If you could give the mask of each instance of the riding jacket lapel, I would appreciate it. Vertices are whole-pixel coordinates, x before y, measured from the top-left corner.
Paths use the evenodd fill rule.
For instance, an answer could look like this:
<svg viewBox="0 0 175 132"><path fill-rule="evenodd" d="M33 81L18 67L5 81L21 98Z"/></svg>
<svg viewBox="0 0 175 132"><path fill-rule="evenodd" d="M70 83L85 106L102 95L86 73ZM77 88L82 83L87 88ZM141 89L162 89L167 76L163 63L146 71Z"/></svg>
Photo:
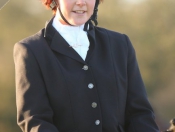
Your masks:
<svg viewBox="0 0 175 132"><path fill-rule="evenodd" d="M52 25L53 19L52 17L51 21L48 22L45 27L45 33L44 33L45 35L44 36L49 43L51 49L59 53L69 57L73 59L82 63L86 63L85 62L75 50L71 47L70 46L66 41L56 30Z"/></svg>
<svg viewBox="0 0 175 132"><path fill-rule="evenodd" d="M96 46L97 42L96 44L95 32L94 27L92 23L89 23L89 30L87 31L88 35L88 37L90 44L88 53L86 59L87 63L89 61L93 54L95 49L95 47L98 47Z"/></svg>
<svg viewBox="0 0 175 132"><path fill-rule="evenodd" d="M56 30L52 25L53 19L53 18L47 23L46 23L44 36L49 44L51 49L59 53L69 57L84 64L86 64L86 63L76 51L71 47L70 46L66 41ZM96 41L95 40L95 35L94 28L92 24L88 24L91 26L89 26L89 30L87 31L89 40L90 41L90 45L91 47L89 49L86 59L87 62L91 57L94 50Z"/></svg>

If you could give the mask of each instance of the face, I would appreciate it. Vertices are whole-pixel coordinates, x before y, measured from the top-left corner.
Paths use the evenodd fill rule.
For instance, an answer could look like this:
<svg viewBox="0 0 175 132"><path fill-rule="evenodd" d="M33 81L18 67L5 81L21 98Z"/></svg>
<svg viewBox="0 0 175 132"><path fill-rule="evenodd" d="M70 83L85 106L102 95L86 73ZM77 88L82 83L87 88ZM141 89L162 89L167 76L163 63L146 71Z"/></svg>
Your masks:
<svg viewBox="0 0 175 132"><path fill-rule="evenodd" d="M85 24L89 19L93 13L94 8L95 4L95 1L97 0L58 0L58 6L59 4L58 8L60 8L63 15L70 24L78 26L79 25ZM62 24L67 25L67 24L61 17L60 15L59 20ZM57 13L59 13L58 11Z"/></svg>

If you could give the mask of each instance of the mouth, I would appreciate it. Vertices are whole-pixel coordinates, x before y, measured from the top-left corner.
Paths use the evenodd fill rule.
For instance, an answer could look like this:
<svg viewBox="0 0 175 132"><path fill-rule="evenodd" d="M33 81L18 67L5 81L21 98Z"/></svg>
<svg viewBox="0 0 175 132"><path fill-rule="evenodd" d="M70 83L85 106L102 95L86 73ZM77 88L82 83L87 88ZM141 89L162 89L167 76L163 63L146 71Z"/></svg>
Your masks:
<svg viewBox="0 0 175 132"><path fill-rule="evenodd" d="M79 10L75 10L77 11L72 11L77 14L82 14L86 12L87 11Z"/></svg>

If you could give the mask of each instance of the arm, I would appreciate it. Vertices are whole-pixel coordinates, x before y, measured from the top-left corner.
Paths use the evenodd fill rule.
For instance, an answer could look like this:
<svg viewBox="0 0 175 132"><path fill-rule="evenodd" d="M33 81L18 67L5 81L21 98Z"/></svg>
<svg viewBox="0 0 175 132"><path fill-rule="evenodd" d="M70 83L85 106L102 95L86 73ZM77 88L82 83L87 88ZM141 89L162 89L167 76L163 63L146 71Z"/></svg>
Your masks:
<svg viewBox="0 0 175 132"><path fill-rule="evenodd" d="M14 47L14 58L15 66L16 86L16 94L17 114L17 120L18 124L22 130L24 132L58 132L57 128L53 125L53 119L52 121L53 113L53 112L50 106L46 91L44 82L43 80L41 71L36 59L32 52L29 48L27 44L16 43Z"/></svg>
<svg viewBox="0 0 175 132"><path fill-rule="evenodd" d="M154 120L154 114L152 109L148 101L145 89L140 73L137 62L134 49L133 49L132 45L127 36L126 37L126 38L128 46L128 62L127 66L128 80L128 90L127 95L126 114L126 124L127 132L159 132L158 128Z"/></svg>

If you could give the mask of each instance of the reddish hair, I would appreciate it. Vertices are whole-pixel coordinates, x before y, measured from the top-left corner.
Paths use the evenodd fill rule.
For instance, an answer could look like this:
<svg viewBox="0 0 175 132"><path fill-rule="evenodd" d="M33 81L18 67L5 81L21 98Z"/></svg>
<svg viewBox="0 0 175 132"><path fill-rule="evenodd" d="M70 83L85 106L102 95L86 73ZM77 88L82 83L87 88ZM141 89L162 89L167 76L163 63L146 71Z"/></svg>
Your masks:
<svg viewBox="0 0 175 132"><path fill-rule="evenodd" d="M53 0L41 0L44 5L45 5L47 9L50 9L50 4L51 4ZM56 10L57 10L55 6L52 10L54 15L56 14ZM104 0L99 0L100 2L100 3ZM56 2L57 2L57 1L56 0Z"/></svg>
<svg viewBox="0 0 175 132"><path fill-rule="evenodd" d="M48 10L49 8L50 10L50 4L51 4L53 0L41 0L42 4L44 4ZM53 12L53 14L55 14L57 9L56 8L55 6L52 10Z"/></svg>

